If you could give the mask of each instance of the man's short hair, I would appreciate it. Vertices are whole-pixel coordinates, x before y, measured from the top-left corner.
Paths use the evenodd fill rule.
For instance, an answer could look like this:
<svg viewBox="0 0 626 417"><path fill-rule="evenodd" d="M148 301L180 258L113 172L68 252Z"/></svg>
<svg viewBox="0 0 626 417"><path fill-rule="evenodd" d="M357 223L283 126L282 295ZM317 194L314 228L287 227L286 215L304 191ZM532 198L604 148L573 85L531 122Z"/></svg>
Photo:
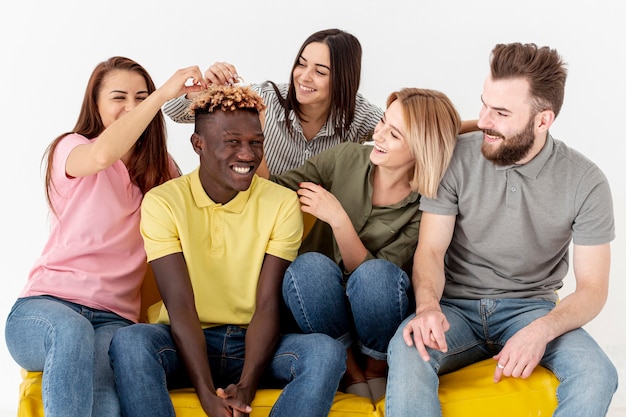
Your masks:
<svg viewBox="0 0 626 417"><path fill-rule="evenodd" d="M517 78L522 78L528 81L530 88L530 94L534 111L539 112L546 110L552 110L558 117L564 98L564 92L567 75L566 65L556 50L546 46L540 47L533 43L524 44L518 42L507 44L497 44L492 51L490 64L491 68L491 75L494 80Z"/></svg>
<svg viewBox="0 0 626 417"><path fill-rule="evenodd" d="M208 88L195 97L190 107L190 113L194 115L212 113L220 109L223 111L234 111L240 109L253 110L259 113L266 108L260 95L247 86L218 85L210 84Z"/></svg>

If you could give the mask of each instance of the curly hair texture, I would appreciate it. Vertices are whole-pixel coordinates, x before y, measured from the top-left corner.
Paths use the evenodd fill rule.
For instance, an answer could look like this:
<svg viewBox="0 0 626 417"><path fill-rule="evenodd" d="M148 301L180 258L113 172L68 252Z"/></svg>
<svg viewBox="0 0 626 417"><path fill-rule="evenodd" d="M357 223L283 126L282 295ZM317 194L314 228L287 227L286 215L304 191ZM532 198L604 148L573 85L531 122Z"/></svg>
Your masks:
<svg viewBox="0 0 626 417"><path fill-rule="evenodd" d="M243 86L219 85L211 84L208 89L196 96L190 106L190 113L194 115L212 113L217 110L228 111L233 111L241 109L255 110L260 113L266 108L261 97L247 86Z"/></svg>

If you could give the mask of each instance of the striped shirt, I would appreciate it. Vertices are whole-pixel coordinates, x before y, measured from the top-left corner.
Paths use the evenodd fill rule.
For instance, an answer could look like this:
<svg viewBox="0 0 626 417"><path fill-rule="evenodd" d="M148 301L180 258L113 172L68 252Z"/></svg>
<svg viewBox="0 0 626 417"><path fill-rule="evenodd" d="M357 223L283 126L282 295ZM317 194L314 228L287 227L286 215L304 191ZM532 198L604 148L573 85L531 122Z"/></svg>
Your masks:
<svg viewBox="0 0 626 417"><path fill-rule="evenodd" d="M342 142L355 142L359 143L370 139L376 125L383 115L383 110L367 101L361 94L357 94L354 119L350 127L341 136L328 121L310 141L305 138L300 121L294 111L290 111L288 120L286 120L284 110L274 89L268 81L261 84L253 84L249 86L260 95L266 105L264 133L265 138L264 149L266 161L271 174L280 174L285 171L299 167L309 158ZM180 123L194 123L194 116L188 112L191 101L182 96L166 102L163 108L164 113L174 121ZM286 97L288 89L288 84L279 84L279 89L282 96ZM291 123L292 132L290 132L287 123Z"/></svg>

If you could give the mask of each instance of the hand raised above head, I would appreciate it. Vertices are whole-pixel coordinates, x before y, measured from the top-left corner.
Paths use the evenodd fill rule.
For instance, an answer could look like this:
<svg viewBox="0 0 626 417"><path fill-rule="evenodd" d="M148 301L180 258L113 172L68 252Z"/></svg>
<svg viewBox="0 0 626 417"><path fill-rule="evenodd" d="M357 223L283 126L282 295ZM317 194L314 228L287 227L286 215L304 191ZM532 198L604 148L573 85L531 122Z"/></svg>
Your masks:
<svg viewBox="0 0 626 417"><path fill-rule="evenodd" d="M157 91L163 94L165 100L169 100L173 98L178 97L184 94L198 92L206 88L207 84L205 80L202 78L202 74L198 66L191 66L189 67L180 69L175 72Z"/></svg>
<svg viewBox="0 0 626 417"><path fill-rule="evenodd" d="M214 62L205 72L204 77L207 83L211 83L220 85L235 84L240 82L241 78L238 74L236 68L232 64L225 62Z"/></svg>

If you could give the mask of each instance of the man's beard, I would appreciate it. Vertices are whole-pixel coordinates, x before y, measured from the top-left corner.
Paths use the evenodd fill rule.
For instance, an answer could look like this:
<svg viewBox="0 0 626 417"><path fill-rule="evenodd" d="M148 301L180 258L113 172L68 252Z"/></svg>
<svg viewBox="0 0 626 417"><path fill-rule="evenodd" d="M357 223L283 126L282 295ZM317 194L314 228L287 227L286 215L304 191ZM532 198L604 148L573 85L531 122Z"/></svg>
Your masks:
<svg viewBox="0 0 626 417"><path fill-rule="evenodd" d="M534 117L531 117L525 128L521 132L509 137L506 137L497 131L485 129L483 132L488 135L503 138L498 148L492 149L493 145L483 141L481 149L483 156L497 165L503 166L512 165L525 158L528 154L533 146L535 138L534 135Z"/></svg>

